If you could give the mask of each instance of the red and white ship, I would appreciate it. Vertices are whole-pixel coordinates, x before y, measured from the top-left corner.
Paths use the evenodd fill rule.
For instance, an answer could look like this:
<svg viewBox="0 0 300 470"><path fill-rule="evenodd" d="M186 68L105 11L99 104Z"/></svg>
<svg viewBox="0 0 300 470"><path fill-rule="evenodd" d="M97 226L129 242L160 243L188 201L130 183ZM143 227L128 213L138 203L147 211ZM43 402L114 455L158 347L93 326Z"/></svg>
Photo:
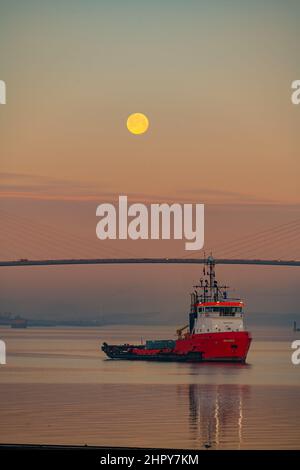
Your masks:
<svg viewBox="0 0 300 470"><path fill-rule="evenodd" d="M109 358L113 359L194 362L212 361L233 362L245 362L251 341L251 334L244 329L243 318L243 312L244 302L238 298L229 298L227 294L228 286L219 285L215 277L215 260L210 256L206 261L203 270L203 276L191 295L191 304L189 316L189 324L177 330L177 340L164 340L146 341L146 345L134 345L130 344L114 345L103 343L102 349Z"/></svg>

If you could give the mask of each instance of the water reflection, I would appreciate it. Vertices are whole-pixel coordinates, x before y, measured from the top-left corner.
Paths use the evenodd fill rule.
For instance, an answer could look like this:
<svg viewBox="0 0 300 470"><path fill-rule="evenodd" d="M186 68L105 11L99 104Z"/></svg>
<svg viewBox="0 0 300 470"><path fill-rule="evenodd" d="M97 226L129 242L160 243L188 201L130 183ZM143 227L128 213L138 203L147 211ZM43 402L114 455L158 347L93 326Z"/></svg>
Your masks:
<svg viewBox="0 0 300 470"><path fill-rule="evenodd" d="M230 442L234 444L234 448L241 448L243 440L243 435L244 413L243 411L245 399L249 398L251 394L251 387L244 385L226 385L204 386L200 384L189 384L189 427L191 436L196 448L213 448L224 447L225 442Z"/></svg>

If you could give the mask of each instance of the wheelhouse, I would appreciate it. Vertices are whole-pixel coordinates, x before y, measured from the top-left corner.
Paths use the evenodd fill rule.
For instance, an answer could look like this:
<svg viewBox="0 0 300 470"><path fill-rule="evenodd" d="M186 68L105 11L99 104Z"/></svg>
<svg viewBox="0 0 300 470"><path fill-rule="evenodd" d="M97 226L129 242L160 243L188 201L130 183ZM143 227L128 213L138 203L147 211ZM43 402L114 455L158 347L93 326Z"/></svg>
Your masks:
<svg viewBox="0 0 300 470"><path fill-rule="evenodd" d="M203 276L198 285L194 286L194 292L191 293L191 307L189 317L189 333L192 334L231 331L243 331L243 310L244 304L240 298L228 297L228 286L219 284L215 276L215 263L213 258L209 257L206 265L203 269Z"/></svg>
<svg viewBox="0 0 300 470"><path fill-rule="evenodd" d="M228 303L216 302L218 303L201 304L197 304L195 309L198 314L208 316L222 316L237 317L242 316L243 312L243 302Z"/></svg>

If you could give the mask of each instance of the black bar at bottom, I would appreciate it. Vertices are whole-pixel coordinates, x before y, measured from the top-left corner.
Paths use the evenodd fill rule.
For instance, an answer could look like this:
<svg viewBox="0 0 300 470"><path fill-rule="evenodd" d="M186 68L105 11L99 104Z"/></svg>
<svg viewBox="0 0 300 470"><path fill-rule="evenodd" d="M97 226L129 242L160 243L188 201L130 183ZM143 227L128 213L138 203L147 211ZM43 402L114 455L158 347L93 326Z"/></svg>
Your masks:
<svg viewBox="0 0 300 470"><path fill-rule="evenodd" d="M281 464L285 466L290 462L299 462L300 451L296 450L287 451L265 450L235 450L221 451L207 449L203 450L139 448L115 447L75 446L23 445L0 445L0 459L5 460L9 465L20 464L24 467L27 463L32 466L36 464L42 469L44 464L48 466L67 463L69 468L74 463L77 468L81 465L85 468L100 468L107 465L116 466L123 468L137 468L141 466L156 465L173 465L177 466L188 465L196 468L208 464L217 464L224 465L229 464L233 467L240 465L270 464L274 461L277 466Z"/></svg>

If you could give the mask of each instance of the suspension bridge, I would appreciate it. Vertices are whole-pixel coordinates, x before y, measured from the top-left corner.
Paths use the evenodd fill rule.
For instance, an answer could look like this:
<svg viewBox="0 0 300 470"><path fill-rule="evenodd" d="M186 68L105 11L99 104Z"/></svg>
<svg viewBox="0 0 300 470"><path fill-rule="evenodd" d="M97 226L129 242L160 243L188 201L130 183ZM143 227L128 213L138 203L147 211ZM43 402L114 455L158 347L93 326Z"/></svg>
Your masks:
<svg viewBox="0 0 300 470"><path fill-rule="evenodd" d="M120 248L118 243L110 241L99 242L95 237L90 239L66 232L49 224L27 218L22 215L4 211L1 207L0 214L2 220L0 238L0 267L58 266L63 265L72 265L153 264L201 264L205 262L206 256L203 252L198 256L193 252L185 252L182 256L156 257L144 257ZM212 250L216 264L231 265L284 266L300 266L300 218L253 233L248 233L244 236L213 245ZM206 253L211 252L207 248Z"/></svg>
<svg viewBox="0 0 300 470"><path fill-rule="evenodd" d="M56 259L34 260L25 259L6 261L0 261L0 266L4 267L13 266L42 266L65 265L84 265L107 264L203 264L208 260L205 258L97 258L91 259ZM215 264L234 265L254 265L277 266L300 266L300 260L280 260L258 259L214 259Z"/></svg>

